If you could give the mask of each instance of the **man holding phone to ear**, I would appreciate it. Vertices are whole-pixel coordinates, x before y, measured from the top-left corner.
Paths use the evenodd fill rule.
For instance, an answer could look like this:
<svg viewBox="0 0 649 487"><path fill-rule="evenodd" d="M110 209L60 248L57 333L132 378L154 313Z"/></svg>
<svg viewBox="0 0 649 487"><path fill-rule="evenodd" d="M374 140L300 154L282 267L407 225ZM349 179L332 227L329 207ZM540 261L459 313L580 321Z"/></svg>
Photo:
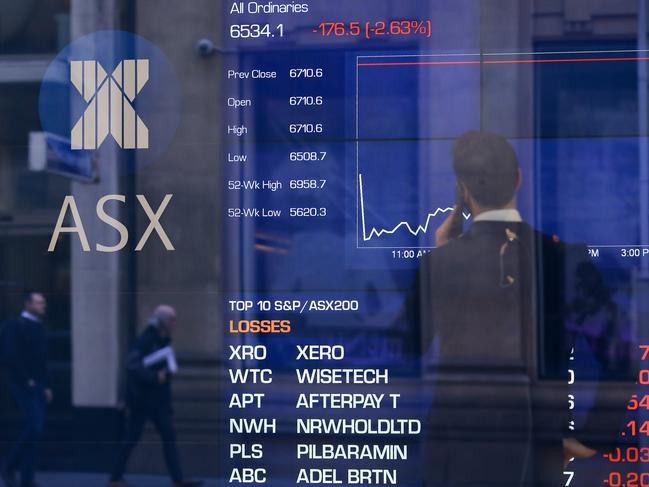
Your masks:
<svg viewBox="0 0 649 487"><path fill-rule="evenodd" d="M519 223L523 221L517 208L516 194L520 188L522 175L515 153L506 140L496 135L482 132L468 132L456 141L453 151L453 166L457 178L456 197L456 206L453 211L436 231L436 246L440 247L448 243L450 239L459 237L462 231L463 212L466 207L471 213L474 223L482 221ZM486 147L492 154L484 153Z"/></svg>
<svg viewBox="0 0 649 487"><path fill-rule="evenodd" d="M521 184L522 176L517 157L511 145L502 137L493 133L472 131L461 136L453 145L452 156L458 191L456 207L436 231L437 248L422 258L416 288L407 301L405 313L413 312L421 323L428 370L433 374L433 403L430 411L426 449L427 485L564 485L563 466L571 457L586 458L596 454L581 433L604 432L615 442L620 424L588 425L582 430L569 428L567 374L571 344L565 325L573 300L586 294L595 302L607 293L601 289L601 281L586 283L580 281L581 276L597 274L584 245L566 245L555 236L542 235L524 222L517 208L516 196ZM563 378L555 389L555 405L537 415L532 398L532 385L540 374L539 363L546 374ZM463 232L463 212L471 214L471 225ZM458 404L458 393L464 402Z"/></svg>

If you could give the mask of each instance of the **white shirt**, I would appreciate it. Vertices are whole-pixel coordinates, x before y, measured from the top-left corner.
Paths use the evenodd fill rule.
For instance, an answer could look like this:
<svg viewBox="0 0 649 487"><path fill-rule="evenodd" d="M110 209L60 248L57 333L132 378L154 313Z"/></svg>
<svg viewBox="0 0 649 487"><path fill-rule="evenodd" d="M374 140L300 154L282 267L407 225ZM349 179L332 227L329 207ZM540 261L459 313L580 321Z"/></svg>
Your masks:
<svg viewBox="0 0 649 487"><path fill-rule="evenodd" d="M500 209L496 210L489 210L481 213L473 219L474 222L485 221L508 222L522 222L521 215L517 209Z"/></svg>

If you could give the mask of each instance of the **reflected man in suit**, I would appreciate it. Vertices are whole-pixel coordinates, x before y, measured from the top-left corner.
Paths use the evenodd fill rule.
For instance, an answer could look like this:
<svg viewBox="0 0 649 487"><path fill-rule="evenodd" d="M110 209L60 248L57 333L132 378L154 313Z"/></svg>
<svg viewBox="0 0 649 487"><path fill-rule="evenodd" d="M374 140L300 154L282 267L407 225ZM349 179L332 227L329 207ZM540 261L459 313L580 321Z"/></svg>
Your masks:
<svg viewBox="0 0 649 487"><path fill-rule="evenodd" d="M567 373L572 342L564 326L576 294L605 295L601 290L580 282L580 276L597 274L584 245L567 245L556 236L543 235L523 221L515 200L523 177L513 147L502 137L493 133L472 131L457 139L452 150L453 167L464 208L457 208L436 231L437 248L422 258L414 291L407 300L406 313L415 313L424 337L425 368L433 386L433 401L429 416L425 450L425 483L432 486L486 485L511 486L555 486L564 484L563 466L570 457L587 458L597 453L589 443L592 431L616 441L618 424L588 424L582 429L572 429L568 408ZM543 374L560 376L563 380L555 387L547 387L547 398L536 380ZM472 221L465 233L454 234L461 211L470 212ZM603 280L590 280L601 287Z"/></svg>
<svg viewBox="0 0 649 487"><path fill-rule="evenodd" d="M127 360L127 393L126 397L127 415L125 436L119 447L118 455L111 474L109 487L129 487L123 478L129 457L140 439L146 422L151 420L161 437L164 456L169 474L175 487L196 487L202 482L184 479L177 451L175 429L173 423L173 414L171 390L171 375L164 361L150 366L144 366L144 358L162 349L171 345L171 339L177 323L177 314L173 307L166 305L158 305L148 321L146 328L138 338L129 353Z"/></svg>
<svg viewBox="0 0 649 487"><path fill-rule="evenodd" d="M20 487L34 487L35 468L37 460L37 448L43 433L45 422L46 404L53 400L53 395L48 378L48 354L47 331L43 322L46 313L47 301L41 292L29 291L23 295L23 310L19 316L5 324L3 345L6 349L11 391L15 402L23 417L24 425L20 437L9 453L1 471L1 476L7 487L17 486L16 472L20 470Z"/></svg>

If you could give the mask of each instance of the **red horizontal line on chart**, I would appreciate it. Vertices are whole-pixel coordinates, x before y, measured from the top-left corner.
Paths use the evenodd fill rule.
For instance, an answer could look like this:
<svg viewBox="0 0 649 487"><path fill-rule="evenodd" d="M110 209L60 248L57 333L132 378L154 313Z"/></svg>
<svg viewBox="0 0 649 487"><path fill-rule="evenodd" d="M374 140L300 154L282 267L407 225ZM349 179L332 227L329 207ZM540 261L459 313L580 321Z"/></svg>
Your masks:
<svg viewBox="0 0 649 487"><path fill-rule="evenodd" d="M553 59L493 60L457 61L413 61L391 62L357 63L357 67L403 66L424 65L463 65L496 64L557 63L599 62L641 61L649 60L649 57L610 57L606 58L577 58Z"/></svg>

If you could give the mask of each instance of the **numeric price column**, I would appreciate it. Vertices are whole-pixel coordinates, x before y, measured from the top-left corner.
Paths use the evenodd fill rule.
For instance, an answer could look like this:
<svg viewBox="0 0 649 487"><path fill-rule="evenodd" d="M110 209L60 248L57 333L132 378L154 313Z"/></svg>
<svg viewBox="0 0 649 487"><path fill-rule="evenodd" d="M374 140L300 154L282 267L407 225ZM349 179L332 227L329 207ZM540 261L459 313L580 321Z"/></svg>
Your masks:
<svg viewBox="0 0 649 487"><path fill-rule="evenodd" d="M641 357L641 367L638 374L638 379L636 383L640 386L637 393L632 395L627 404L627 410L635 414L635 418L628 421L620 433L620 437L623 441L623 446L618 446L612 452L602 455L614 468L604 480L602 484L612 487L649 487L649 472L645 472L649 463L649 447L644 446L649 440L649 422L647 418L649 414L649 392L645 386L649 386L649 345L640 345Z"/></svg>

